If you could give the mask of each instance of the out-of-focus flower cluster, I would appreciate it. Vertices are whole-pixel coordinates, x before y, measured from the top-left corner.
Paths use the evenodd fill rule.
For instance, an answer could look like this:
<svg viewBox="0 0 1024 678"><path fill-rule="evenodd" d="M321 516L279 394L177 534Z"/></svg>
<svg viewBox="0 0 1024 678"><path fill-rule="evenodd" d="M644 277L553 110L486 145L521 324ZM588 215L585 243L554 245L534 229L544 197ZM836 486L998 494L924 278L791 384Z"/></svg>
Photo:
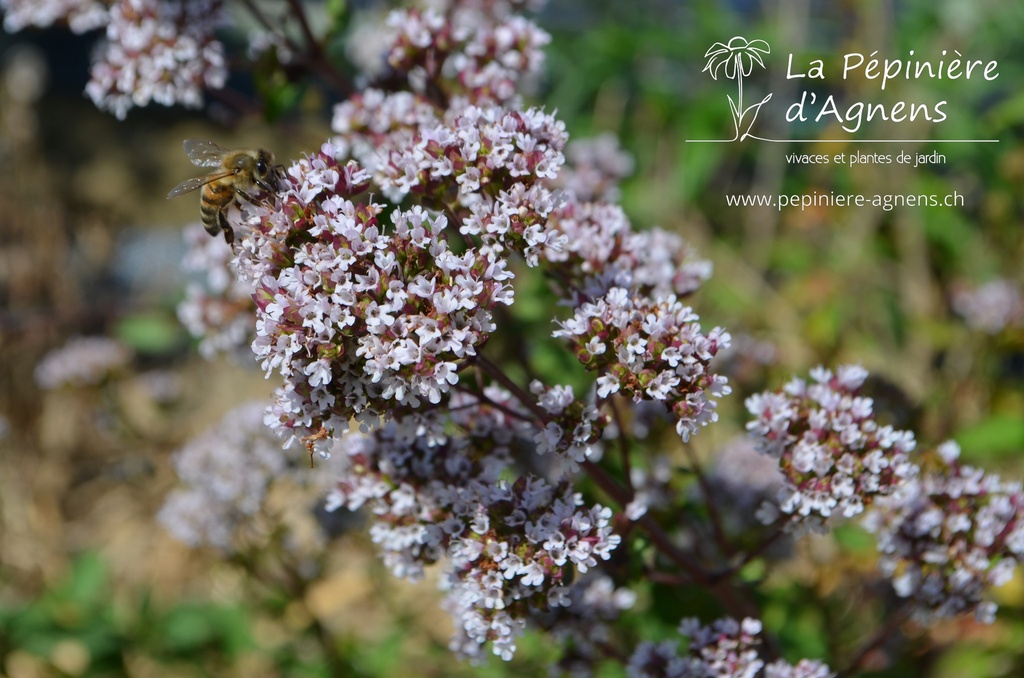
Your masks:
<svg viewBox="0 0 1024 678"><path fill-rule="evenodd" d="M122 120L131 108L155 102L167 106L178 104L194 108L202 106L204 89L223 87L227 77L223 45L215 38L215 31L223 22L221 0L115 0L108 2L93 0L0 0L5 13L4 29L13 32L30 25L47 26L57 21L65 21L76 34L104 27L105 37L96 50L86 93L99 108L108 110Z"/></svg>
<svg viewBox="0 0 1024 678"><path fill-rule="evenodd" d="M173 455L173 464L178 476L185 486L170 493L158 515L158 520L179 540L191 546L209 545L229 551L239 526L253 517L262 507L268 487L274 479L284 475L289 461L278 439L263 425L263 414L267 403L259 401L243 405L229 412L219 423L189 442Z"/></svg>
<svg viewBox="0 0 1024 678"><path fill-rule="evenodd" d="M65 386L78 386L95 385L127 366L132 358L132 352L115 340L104 337L82 337L69 340L64 346L49 353L35 366L35 380L42 389L53 389Z"/></svg>
<svg viewBox="0 0 1024 678"><path fill-rule="evenodd" d="M551 608L545 613L536 614L533 618L534 625L548 632L564 649L562 656L550 673L557 675L586 676L592 675L595 663L604 657L604 648L614 643L616 638L612 624L618 620L622 613L635 605L637 595L627 588L617 587L609 576L587 574L569 589L568 604Z"/></svg>
<svg viewBox="0 0 1024 678"><path fill-rule="evenodd" d="M589 369L601 373L597 380L598 395L603 398L620 391L636 400L661 401L677 418L676 429L685 442L702 427L717 420L716 399L730 392L727 379L710 371L708 365L719 349L728 345L729 335L719 327L706 334L701 333L697 315L671 295L657 300L631 295L625 288L613 288L606 296L578 307L573 317L559 323L560 329L554 332L555 337L569 340L580 362Z"/></svg>
<svg viewBox="0 0 1024 678"><path fill-rule="evenodd" d="M897 490L917 473L917 467L908 457L915 446L913 433L878 425L874 417L872 399L857 394L868 372L857 366L842 366L834 373L822 367L811 370L811 382L794 377L781 391L756 394L746 399L746 408L754 418L746 427L755 437L758 450L777 460L788 484L779 494L777 505L767 504L762 507L762 520L773 523L780 512L789 518L791 528L824 530L825 521L836 512L848 518L862 513L866 505Z"/></svg>
<svg viewBox="0 0 1024 678"><path fill-rule="evenodd" d="M600 442L602 431L609 417L599 413L596 407L576 399L571 386L548 387L538 380L531 382L531 391L538 396L538 403L551 417L542 431L538 432L534 438L537 454L554 454L565 463L565 468L573 472L578 471L578 464L589 459L597 459L601 451Z"/></svg>
<svg viewBox="0 0 1024 678"><path fill-rule="evenodd" d="M763 670L765 678L827 678L832 675L827 665L819 661L803 659L795 667L781 659L766 666L758 651L761 641L762 623L756 619L746 618L741 623L729 618L721 619L703 627L696 618L686 618L680 622L679 633L687 638L686 652L680 654L677 640L668 640L660 643L644 642L637 647L627 665L627 675L632 678L753 678Z"/></svg>
<svg viewBox="0 0 1024 678"><path fill-rule="evenodd" d="M713 501L720 515L725 528L732 534L739 534L760 524L754 514L765 501L773 501L785 485L786 480L779 468L778 460L758 452L751 437L739 436L728 441L717 450L707 474L707 483L710 493L709 501Z"/></svg>
<svg viewBox="0 0 1024 678"><path fill-rule="evenodd" d="M593 300L606 294L614 287L625 288L646 296L656 297L671 294L681 297L694 293L712 274L711 262L698 258L695 252L679 235L656 228L640 232L633 231L621 206L605 203L588 203L566 200L550 213L547 227L555 234L547 236L551 243L544 251L544 259L554 271L562 287L562 295L574 303Z"/></svg>
<svg viewBox="0 0 1024 678"><path fill-rule="evenodd" d="M769 342L757 338L747 333L731 333L730 347L718 354L717 361L718 369L731 379L741 384L749 384L762 377L765 373L767 368L775 363L779 352L776 346Z"/></svg>
<svg viewBox="0 0 1024 678"><path fill-rule="evenodd" d="M57 22L66 21L73 32L82 33L104 26L108 21L108 2L101 0L0 0L0 6L4 11L4 27L6 31L14 33L30 26L39 27L47 27Z"/></svg>
<svg viewBox="0 0 1024 678"><path fill-rule="evenodd" d="M1018 284L1005 279L995 279L975 288L969 288L963 285L955 287L951 294L952 309L962 317L970 328L990 334L997 334L1007 328L1024 326L1024 297Z"/></svg>
<svg viewBox="0 0 1024 678"><path fill-rule="evenodd" d="M91 77L85 92L99 108L109 110L122 120L130 108L155 102L167 106L178 104L195 109L203 105L203 89L224 87L227 74L222 44L214 36L214 31L221 21L220 0L184 0L177 2L162 0L123 0L111 7L110 20L106 28L106 41L101 44L91 70Z"/></svg>
<svg viewBox="0 0 1024 678"><path fill-rule="evenodd" d="M560 173L555 183L556 186L569 192L579 201L616 202L620 196L619 183L633 173L635 163L633 157L621 147L617 137L610 133L603 133L591 139L577 139L570 142L566 147L567 168Z"/></svg>
<svg viewBox="0 0 1024 678"><path fill-rule="evenodd" d="M191 276L186 285L185 296L177 308L178 318L192 336L200 339L199 350L203 356L209 358L221 352L251 359L250 345L254 335L255 307L252 297L255 288L250 281L238 277L231 264L234 253L220 242L210 237L201 225L195 225L183 231L188 249L182 261L182 269Z"/></svg>
<svg viewBox="0 0 1024 678"><path fill-rule="evenodd" d="M530 21L520 16L503 13L497 6L474 8L472 3L453 2L447 13L432 9L412 9L396 10L388 17L387 25L395 33L387 59L390 66L406 77L414 91L442 96L446 99L463 97L476 101L488 101L498 104L509 103L516 95L519 84L524 77L537 74L544 60L543 48L550 40L550 36Z"/></svg>
<svg viewBox="0 0 1024 678"><path fill-rule="evenodd" d="M1011 579L1024 554L1024 493L1019 482L1002 482L998 476L959 462L959 446L952 440L939 446L932 462L923 466L921 475L908 483L901 491L881 500L865 519L865 525L877 536L881 571L891 579L898 595L913 601L915 616L923 623L972 611L978 620L988 623L994 620L997 604L982 597L988 590L1003 585Z"/></svg>
<svg viewBox="0 0 1024 678"><path fill-rule="evenodd" d="M630 485L633 491L633 498L624 508L623 513L629 520L638 520L650 510L670 507L677 493L671 485L674 473L668 457L658 454L651 459L649 468L634 465L630 469Z"/></svg>
<svg viewBox="0 0 1024 678"><path fill-rule="evenodd" d="M866 505L873 505L862 522L877 538L882 573L892 581L896 594L912 602L914 614L923 624L972 611L979 621L992 622L997 606L984 597L989 590L1010 581L1024 554L1024 492L1020 482L1005 482L995 475L959 462L960 447L952 440L942 444L920 466L909 458L916 444L911 433L875 423L871 399L856 395L867 374L861 367L840 367L835 374L820 367L811 372L812 384L795 378L781 392L756 394L747 400L747 408L756 418L748 424L759 450L777 461L786 478L786 486L779 494L778 505L766 504L762 509L764 522L774 522L781 510L796 527L823 527L827 518L839 510L846 518L862 513Z"/></svg>
<svg viewBox="0 0 1024 678"><path fill-rule="evenodd" d="M328 503L354 510L366 506L375 517L370 536L383 548L385 564L398 576L419 580L425 565L445 558L448 565L446 606L457 626L451 649L469 657L478 657L485 643L491 642L495 654L510 659L517 639L533 615L570 604L570 584L574 570L583 574L607 558L621 540L610 529L611 510L599 505L584 508L582 497L566 483L554 484L529 475L512 482L501 478L511 462L513 447L535 429L513 414L519 409L510 395L492 387L486 390L484 399L453 393L447 416L436 410L393 420L370 435L351 433L341 441L346 468Z"/></svg>

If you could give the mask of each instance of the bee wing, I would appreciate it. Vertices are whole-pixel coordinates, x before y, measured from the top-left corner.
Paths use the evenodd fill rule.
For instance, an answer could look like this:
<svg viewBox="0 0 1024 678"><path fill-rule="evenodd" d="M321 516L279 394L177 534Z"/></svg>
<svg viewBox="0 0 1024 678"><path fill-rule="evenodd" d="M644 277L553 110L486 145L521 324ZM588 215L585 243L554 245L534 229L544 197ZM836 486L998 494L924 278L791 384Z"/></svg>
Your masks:
<svg viewBox="0 0 1024 678"><path fill-rule="evenodd" d="M193 164L202 167L212 167L219 166L224 156L231 151L222 147L213 142L199 139L186 139L183 143L184 150Z"/></svg>
<svg viewBox="0 0 1024 678"><path fill-rule="evenodd" d="M167 196L168 199L173 198L198 189L208 183L230 176L233 173L227 172L218 172L203 176L190 178L184 181L171 190Z"/></svg>

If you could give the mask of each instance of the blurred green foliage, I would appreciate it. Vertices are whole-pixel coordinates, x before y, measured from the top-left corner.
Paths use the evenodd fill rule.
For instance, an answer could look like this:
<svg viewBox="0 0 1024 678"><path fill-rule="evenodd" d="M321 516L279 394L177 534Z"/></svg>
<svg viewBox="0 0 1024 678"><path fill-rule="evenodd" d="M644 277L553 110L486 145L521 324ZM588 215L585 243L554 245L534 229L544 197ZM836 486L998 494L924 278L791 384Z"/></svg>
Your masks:
<svg viewBox="0 0 1024 678"><path fill-rule="evenodd" d="M240 607L205 603L182 603L162 610L152 606L148 595L142 595L132 605L119 604L110 596L113 588L103 561L93 553L77 557L64 580L23 606L0 608L0 645L8 675L17 675L11 664L13 654L19 652L39 658L43 675L80 675L103 676L125 675L132 655L141 653L162 664L185 662L214 669L217 665L230 665L244 653L255 648L248 615ZM200 675L220 675L215 669Z"/></svg>

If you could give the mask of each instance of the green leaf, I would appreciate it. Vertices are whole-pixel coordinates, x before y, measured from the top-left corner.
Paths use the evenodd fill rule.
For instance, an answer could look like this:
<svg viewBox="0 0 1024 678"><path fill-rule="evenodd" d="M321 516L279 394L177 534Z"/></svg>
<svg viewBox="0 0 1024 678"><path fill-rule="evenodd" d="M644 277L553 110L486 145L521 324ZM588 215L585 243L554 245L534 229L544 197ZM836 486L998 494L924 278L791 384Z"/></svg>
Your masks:
<svg viewBox="0 0 1024 678"><path fill-rule="evenodd" d="M876 543L874 538L862 529L855 525L845 524L836 527L833 531L833 536L840 547L849 552L860 554L874 553L876 549Z"/></svg>
<svg viewBox="0 0 1024 678"><path fill-rule="evenodd" d="M164 354L172 351L183 342L182 328L175 318L171 317L168 313L159 311L149 311L126 316L118 323L115 330L116 337L125 344L137 352L155 354Z"/></svg>
<svg viewBox="0 0 1024 678"><path fill-rule="evenodd" d="M938 678L958 678L964 676L982 676L1011 675L1000 670L1000 662L998 658L991 655L982 648L965 644L957 646L952 646L949 651L940 655L932 674Z"/></svg>
<svg viewBox="0 0 1024 678"><path fill-rule="evenodd" d="M199 648L211 642L215 634L214 625L206 609L195 606L181 606L171 611L164 620L163 628L165 648L171 652L180 653L186 653Z"/></svg>
<svg viewBox="0 0 1024 678"><path fill-rule="evenodd" d="M787 648L792 648L792 655L802 657L820 657L826 654L829 642L825 636L827 626L819 610L808 607L793 611L791 615L787 618L785 627L780 633L780 639L784 640Z"/></svg>
<svg viewBox="0 0 1024 678"><path fill-rule="evenodd" d="M303 84L293 81L282 66L278 56L276 47L272 47L261 55L253 74L255 87L264 107L264 116L267 122L273 122L295 109L302 98L306 88Z"/></svg>
<svg viewBox="0 0 1024 678"><path fill-rule="evenodd" d="M758 582L766 576L767 568L765 561L760 558L756 558L748 563L740 570L739 575L740 580L746 582Z"/></svg>
<svg viewBox="0 0 1024 678"><path fill-rule="evenodd" d="M285 83L264 92L264 114L267 122L274 122L297 107L305 91L303 86L292 83Z"/></svg>
<svg viewBox="0 0 1024 678"><path fill-rule="evenodd" d="M333 30L340 30L347 26L350 16L348 4L347 0L327 0L325 4L325 10L328 18L330 19Z"/></svg>
<svg viewBox="0 0 1024 678"><path fill-rule="evenodd" d="M993 415L968 428L957 433L954 437L960 445L964 458L977 460L995 456L1017 455L1024 450L1024 419L1021 415L1004 413Z"/></svg>
<svg viewBox="0 0 1024 678"><path fill-rule="evenodd" d="M59 590L60 597L81 605L93 605L105 599L105 584L107 576L106 567L101 558L96 553L86 553L77 558L67 581Z"/></svg>
<svg viewBox="0 0 1024 678"><path fill-rule="evenodd" d="M170 611L163 621L163 643L167 650L174 653L186 654L207 646L216 646L233 655L254 646L245 614L240 609L210 605L184 604Z"/></svg>

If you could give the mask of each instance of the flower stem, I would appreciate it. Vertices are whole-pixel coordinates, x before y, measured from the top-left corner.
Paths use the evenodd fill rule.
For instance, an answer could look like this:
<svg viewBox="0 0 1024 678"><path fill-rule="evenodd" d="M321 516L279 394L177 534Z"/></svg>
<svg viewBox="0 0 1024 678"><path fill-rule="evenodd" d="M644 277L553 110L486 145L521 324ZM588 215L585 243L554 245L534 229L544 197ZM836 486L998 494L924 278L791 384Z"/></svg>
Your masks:
<svg viewBox="0 0 1024 678"><path fill-rule="evenodd" d="M744 110L743 103L743 80L742 61L740 53L735 55L738 88L737 109L738 116L741 118Z"/></svg>
<svg viewBox="0 0 1024 678"><path fill-rule="evenodd" d="M730 578L765 551L785 534L784 523L779 523L771 534L760 542L757 546L743 554L742 557L727 568L723 570L712 574L712 580L717 581Z"/></svg>
<svg viewBox="0 0 1024 678"><path fill-rule="evenodd" d="M735 552L735 548L727 536L718 510L714 498L714 492L694 451L689 445L684 445L685 451L702 492L715 540L726 559L732 557Z"/></svg>
<svg viewBox="0 0 1024 678"><path fill-rule="evenodd" d="M550 416L525 389L508 377L502 369L487 358L482 354L478 353L474 361L482 371L497 381L518 399L524 407L528 408L537 418L541 425L549 420Z"/></svg>
<svg viewBox="0 0 1024 678"><path fill-rule="evenodd" d="M895 632L909 616L911 607L905 600L901 607L892 613L889 619L854 656L847 667L836 674L836 678L846 678L857 674L869 655L891 638Z"/></svg>

